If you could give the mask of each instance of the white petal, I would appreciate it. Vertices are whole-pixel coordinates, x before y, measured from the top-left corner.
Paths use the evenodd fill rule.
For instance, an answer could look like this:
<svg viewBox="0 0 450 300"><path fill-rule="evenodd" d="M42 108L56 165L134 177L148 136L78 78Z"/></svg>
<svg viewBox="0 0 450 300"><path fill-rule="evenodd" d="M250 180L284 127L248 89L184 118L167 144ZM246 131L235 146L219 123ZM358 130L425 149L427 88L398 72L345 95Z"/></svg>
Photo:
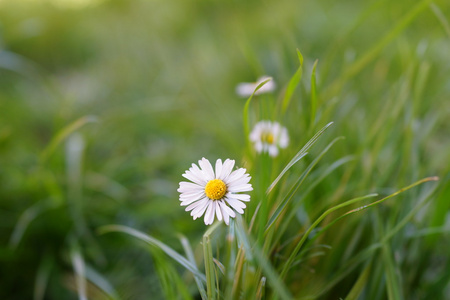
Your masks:
<svg viewBox="0 0 450 300"><path fill-rule="evenodd" d="M255 149L258 153L261 153L262 152L264 147L263 148L263 143L261 141L257 141L254 145Z"/></svg>
<svg viewBox="0 0 450 300"><path fill-rule="evenodd" d="M214 171L211 164L210 163L206 158L201 158L203 159L199 161L199 164L206 177L208 181L213 179L215 178L214 173Z"/></svg>
<svg viewBox="0 0 450 300"><path fill-rule="evenodd" d="M244 192L248 191L252 191L253 189L251 184L246 184L242 185L232 186L228 188L228 191L232 193Z"/></svg>
<svg viewBox="0 0 450 300"><path fill-rule="evenodd" d="M239 83L236 88L236 92L239 96L244 97L249 97L253 92L256 87L254 83Z"/></svg>
<svg viewBox="0 0 450 300"><path fill-rule="evenodd" d="M277 156L279 152L277 146L273 145L271 145L270 147L269 145L268 151L270 156L275 157Z"/></svg>
<svg viewBox="0 0 450 300"><path fill-rule="evenodd" d="M195 217L194 218L194 220L202 216L208 206L208 205L210 201L208 198L205 198L199 201L203 202L202 203L202 205L198 206L194 209L191 212L191 216Z"/></svg>
<svg viewBox="0 0 450 300"><path fill-rule="evenodd" d="M224 200L220 200L220 203L219 201L218 206L220 206L222 212L223 218L224 221L226 225L229 225L229 220L230 216L229 211L233 212L234 213L223 201Z"/></svg>
<svg viewBox="0 0 450 300"><path fill-rule="evenodd" d="M250 201L250 195L244 194L235 194L227 193L226 197L230 199L230 198L237 199L242 201L246 201L246 202Z"/></svg>
<svg viewBox="0 0 450 300"><path fill-rule="evenodd" d="M223 180L229 176L234 166L235 162L234 160L226 159L224 163L223 164L221 176L220 175L219 179Z"/></svg>
<svg viewBox="0 0 450 300"><path fill-rule="evenodd" d="M204 221L206 225L209 225L213 223L215 211L215 201L209 201L208 207L205 214Z"/></svg>
<svg viewBox="0 0 450 300"><path fill-rule="evenodd" d="M199 206L201 206L205 204L205 203L209 200L204 198L200 200L193 203L186 207L185 211L190 211L198 207Z"/></svg>
<svg viewBox="0 0 450 300"><path fill-rule="evenodd" d="M221 159L217 159L215 166L215 177L216 179L220 178L222 170L222 165L223 167L222 161Z"/></svg>
<svg viewBox="0 0 450 300"><path fill-rule="evenodd" d="M223 200L220 200L219 203L222 209L223 214L224 212L224 217L226 213L229 216L234 218L236 215L234 211L228 206L227 205Z"/></svg>
<svg viewBox="0 0 450 300"><path fill-rule="evenodd" d="M183 206L187 205L197 200L199 200L203 198L205 196L204 193L200 193L192 196L187 197L183 197L183 195L180 195L179 201L181 201L181 204L179 205Z"/></svg>
<svg viewBox="0 0 450 300"><path fill-rule="evenodd" d="M247 206L242 202L241 202L238 200L230 198L225 198L225 201L237 212L241 214L243 214L244 211L242 210Z"/></svg>
<svg viewBox="0 0 450 300"><path fill-rule="evenodd" d="M234 171L226 178L224 180L227 185L242 177L245 174L246 170L247 169L241 168L239 169Z"/></svg>
<svg viewBox="0 0 450 300"><path fill-rule="evenodd" d="M201 186L197 184L188 182L180 182L180 187L176 190L181 193L193 191L199 191L204 189L204 186Z"/></svg>
<svg viewBox="0 0 450 300"><path fill-rule="evenodd" d="M220 221L222 221L222 214L220 206L218 203L215 203L216 213L217 219Z"/></svg>
<svg viewBox="0 0 450 300"><path fill-rule="evenodd" d="M197 165L193 163L191 168L188 170L193 173L198 177L199 177L206 183L208 179L205 177L204 173Z"/></svg>
<svg viewBox="0 0 450 300"><path fill-rule="evenodd" d="M198 175L193 172L189 171L186 171L182 176L191 181L199 185L203 185L207 182L202 178L204 176L199 177Z"/></svg>
<svg viewBox="0 0 450 300"><path fill-rule="evenodd" d="M289 142L289 138L286 127L285 129L284 127L281 132L280 138L279 141L279 146L282 148L286 148L288 146Z"/></svg>
<svg viewBox="0 0 450 300"><path fill-rule="evenodd" d="M228 181L226 182L228 189L236 186L243 185L249 183L249 182L251 178L247 173L245 176L241 176L241 177L231 181Z"/></svg>

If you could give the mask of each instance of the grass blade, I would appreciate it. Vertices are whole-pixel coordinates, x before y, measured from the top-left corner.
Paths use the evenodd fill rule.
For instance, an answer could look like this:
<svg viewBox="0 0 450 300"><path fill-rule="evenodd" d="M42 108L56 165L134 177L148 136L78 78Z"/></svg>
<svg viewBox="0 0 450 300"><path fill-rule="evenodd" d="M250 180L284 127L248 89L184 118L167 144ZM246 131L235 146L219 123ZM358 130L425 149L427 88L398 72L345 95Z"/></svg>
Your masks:
<svg viewBox="0 0 450 300"><path fill-rule="evenodd" d="M368 195L352 199L340 204L333 207L324 212L308 229L303 236L292 252L284 266L280 276L283 278L290 267L296 256L298 252L306 240L313 229L328 215L334 211L341 208L363 200L373 197L377 196L377 194L370 194Z"/></svg>
<svg viewBox="0 0 450 300"><path fill-rule="evenodd" d="M207 290L207 295L208 299L212 300L216 299L216 292L215 283L216 281L214 265L214 260L212 254L212 249L210 235L220 226L221 222L217 222L207 230L203 236L203 247L205 267L206 278Z"/></svg>
<svg viewBox="0 0 450 300"><path fill-rule="evenodd" d="M268 78L257 86L252 94L247 100L244 107L243 114L243 121L245 137L248 142L249 138L250 130L249 127L249 118L248 114L249 108L250 103L255 93L268 82L273 79L269 78Z"/></svg>
<svg viewBox="0 0 450 300"><path fill-rule="evenodd" d="M96 122L98 121L97 117L93 116L85 116L78 119L60 130L53 138L47 147L43 151L40 156L41 163L45 162L48 157L54 152L58 145L62 143L69 135L80 128L89 123Z"/></svg>
<svg viewBox="0 0 450 300"><path fill-rule="evenodd" d="M316 165L321 159L337 141L344 137L338 137L333 140L310 164L307 168L301 175L296 182L289 192L283 200L278 206L275 211L272 215L266 227L266 231L274 224L283 212L290 202L292 198L297 191L300 186Z"/></svg>
<svg viewBox="0 0 450 300"><path fill-rule="evenodd" d="M152 246L154 246L160 249L173 259L184 267L196 276L198 276L202 281L206 282L206 276L200 272L195 265L190 262L184 257L168 246L160 241L150 236L132 228L126 226L120 225L107 225L99 228L98 230L99 234L103 234L111 232L120 232L125 233L134 237Z"/></svg>
<svg viewBox="0 0 450 300"><path fill-rule="evenodd" d="M303 57L300 51L297 48L297 54L299 59L300 65L293 77L290 80L286 89L286 91L284 97L282 101L282 111L284 114L286 110L289 105L292 96L301 80L302 76L303 68Z"/></svg>
<svg viewBox="0 0 450 300"><path fill-rule="evenodd" d="M187 238L183 236L180 236L180 241L186 254L188 260L197 268L196 262L195 259L194 254ZM202 280L198 276L194 274L194 278L201 296L202 300L208 300L207 295Z"/></svg>
<svg viewBox="0 0 450 300"><path fill-rule="evenodd" d="M314 144L327 128L333 124L333 122L331 122L326 125L311 138L305 145L294 157L286 166L278 176L272 183L267 190L266 193L270 193L285 173L296 163L307 154L307 150Z"/></svg>
<svg viewBox="0 0 450 300"><path fill-rule="evenodd" d="M282 299L293 299L289 291L267 258L263 254L262 250L258 246L258 245L252 242L251 237L247 234L247 230L244 226L241 215L236 215L236 230L237 236L239 240L242 244L244 248L249 260L255 260L258 265L263 271L266 276L268 282L271 286L275 294L279 296Z"/></svg>

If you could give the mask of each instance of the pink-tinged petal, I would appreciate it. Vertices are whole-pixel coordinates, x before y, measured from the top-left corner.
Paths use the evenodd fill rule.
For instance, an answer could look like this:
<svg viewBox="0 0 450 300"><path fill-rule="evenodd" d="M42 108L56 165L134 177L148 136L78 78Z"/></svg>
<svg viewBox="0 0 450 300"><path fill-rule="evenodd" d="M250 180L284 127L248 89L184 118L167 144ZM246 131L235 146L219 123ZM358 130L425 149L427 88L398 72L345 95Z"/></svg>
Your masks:
<svg viewBox="0 0 450 300"><path fill-rule="evenodd" d="M210 162L205 158L201 158L203 159L199 161L199 164L208 181L214 179L215 177L214 171Z"/></svg>

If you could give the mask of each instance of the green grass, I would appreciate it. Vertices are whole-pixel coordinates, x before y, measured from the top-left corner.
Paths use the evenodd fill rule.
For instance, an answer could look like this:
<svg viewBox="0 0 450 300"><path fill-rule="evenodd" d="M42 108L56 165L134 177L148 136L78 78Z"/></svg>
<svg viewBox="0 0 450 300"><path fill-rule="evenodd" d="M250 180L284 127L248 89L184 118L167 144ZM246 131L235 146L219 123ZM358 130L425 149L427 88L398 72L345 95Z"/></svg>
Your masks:
<svg viewBox="0 0 450 300"><path fill-rule="evenodd" d="M22 1L0 1L0 265L0 299L448 299L450 295L449 219L450 205L450 128L447 117L450 112L450 26L448 1L371 1L367 2L337 1L106 1L80 8L53 5L51 1ZM236 165L248 169L254 189L244 215L236 217L228 227L221 223L205 226L202 219L193 220L179 205L177 189L182 173L201 157L236 159ZM247 136L256 122L269 119L280 122L289 129L290 145L275 158L255 153ZM278 86L275 92L242 99L234 93L238 82L252 82L263 75L270 75Z"/></svg>

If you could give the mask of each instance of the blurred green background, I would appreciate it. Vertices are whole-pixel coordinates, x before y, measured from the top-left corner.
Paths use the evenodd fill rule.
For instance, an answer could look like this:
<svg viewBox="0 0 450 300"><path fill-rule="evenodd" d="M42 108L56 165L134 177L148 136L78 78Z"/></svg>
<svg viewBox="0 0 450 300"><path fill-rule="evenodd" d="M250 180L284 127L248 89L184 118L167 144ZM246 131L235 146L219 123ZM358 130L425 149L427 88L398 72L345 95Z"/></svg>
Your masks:
<svg viewBox="0 0 450 300"><path fill-rule="evenodd" d="M446 1L419 1L424 5L409 19L403 19L416 4L410 1L335 1L331 0L227 1L187 0L171 1L117 0L92 1L58 0L0 0L0 299L76 299L72 262L75 253L80 250L92 274L103 274L122 299L148 299L149 295L162 295L153 259L130 239L117 235L98 236L95 229L104 224L123 224L146 232L179 249L176 233L186 234L195 246L206 228L201 220L194 221L179 206L177 188L183 171L203 156L212 160L231 157L243 164L245 140L242 129L242 110L246 101L235 94L235 86L240 82L251 82L263 75L272 75L278 87L274 94L260 96L258 101L276 103L299 65L296 49L305 57L302 81L293 98L290 111L281 122L289 128L292 146L279 159L280 164L287 163L318 128L331 121L336 122L328 133L326 144L336 136L346 136L325 160L329 163L345 155L355 155L353 164L332 174L309 197L313 199L330 199L311 209L315 213L333 203L372 191L389 193L425 176L440 176L440 182L426 211L417 215L417 229L437 228L415 253L424 272L410 281L404 289L414 291L408 299L442 299L450 294L449 235L450 105L450 3ZM309 101L311 71L317 58L317 87L319 103L317 126L310 128ZM430 292L437 289L441 291L431 298ZM414 265L414 257L405 266ZM320 146L310 154L320 153ZM99 291L94 298L103 299Z"/></svg>

